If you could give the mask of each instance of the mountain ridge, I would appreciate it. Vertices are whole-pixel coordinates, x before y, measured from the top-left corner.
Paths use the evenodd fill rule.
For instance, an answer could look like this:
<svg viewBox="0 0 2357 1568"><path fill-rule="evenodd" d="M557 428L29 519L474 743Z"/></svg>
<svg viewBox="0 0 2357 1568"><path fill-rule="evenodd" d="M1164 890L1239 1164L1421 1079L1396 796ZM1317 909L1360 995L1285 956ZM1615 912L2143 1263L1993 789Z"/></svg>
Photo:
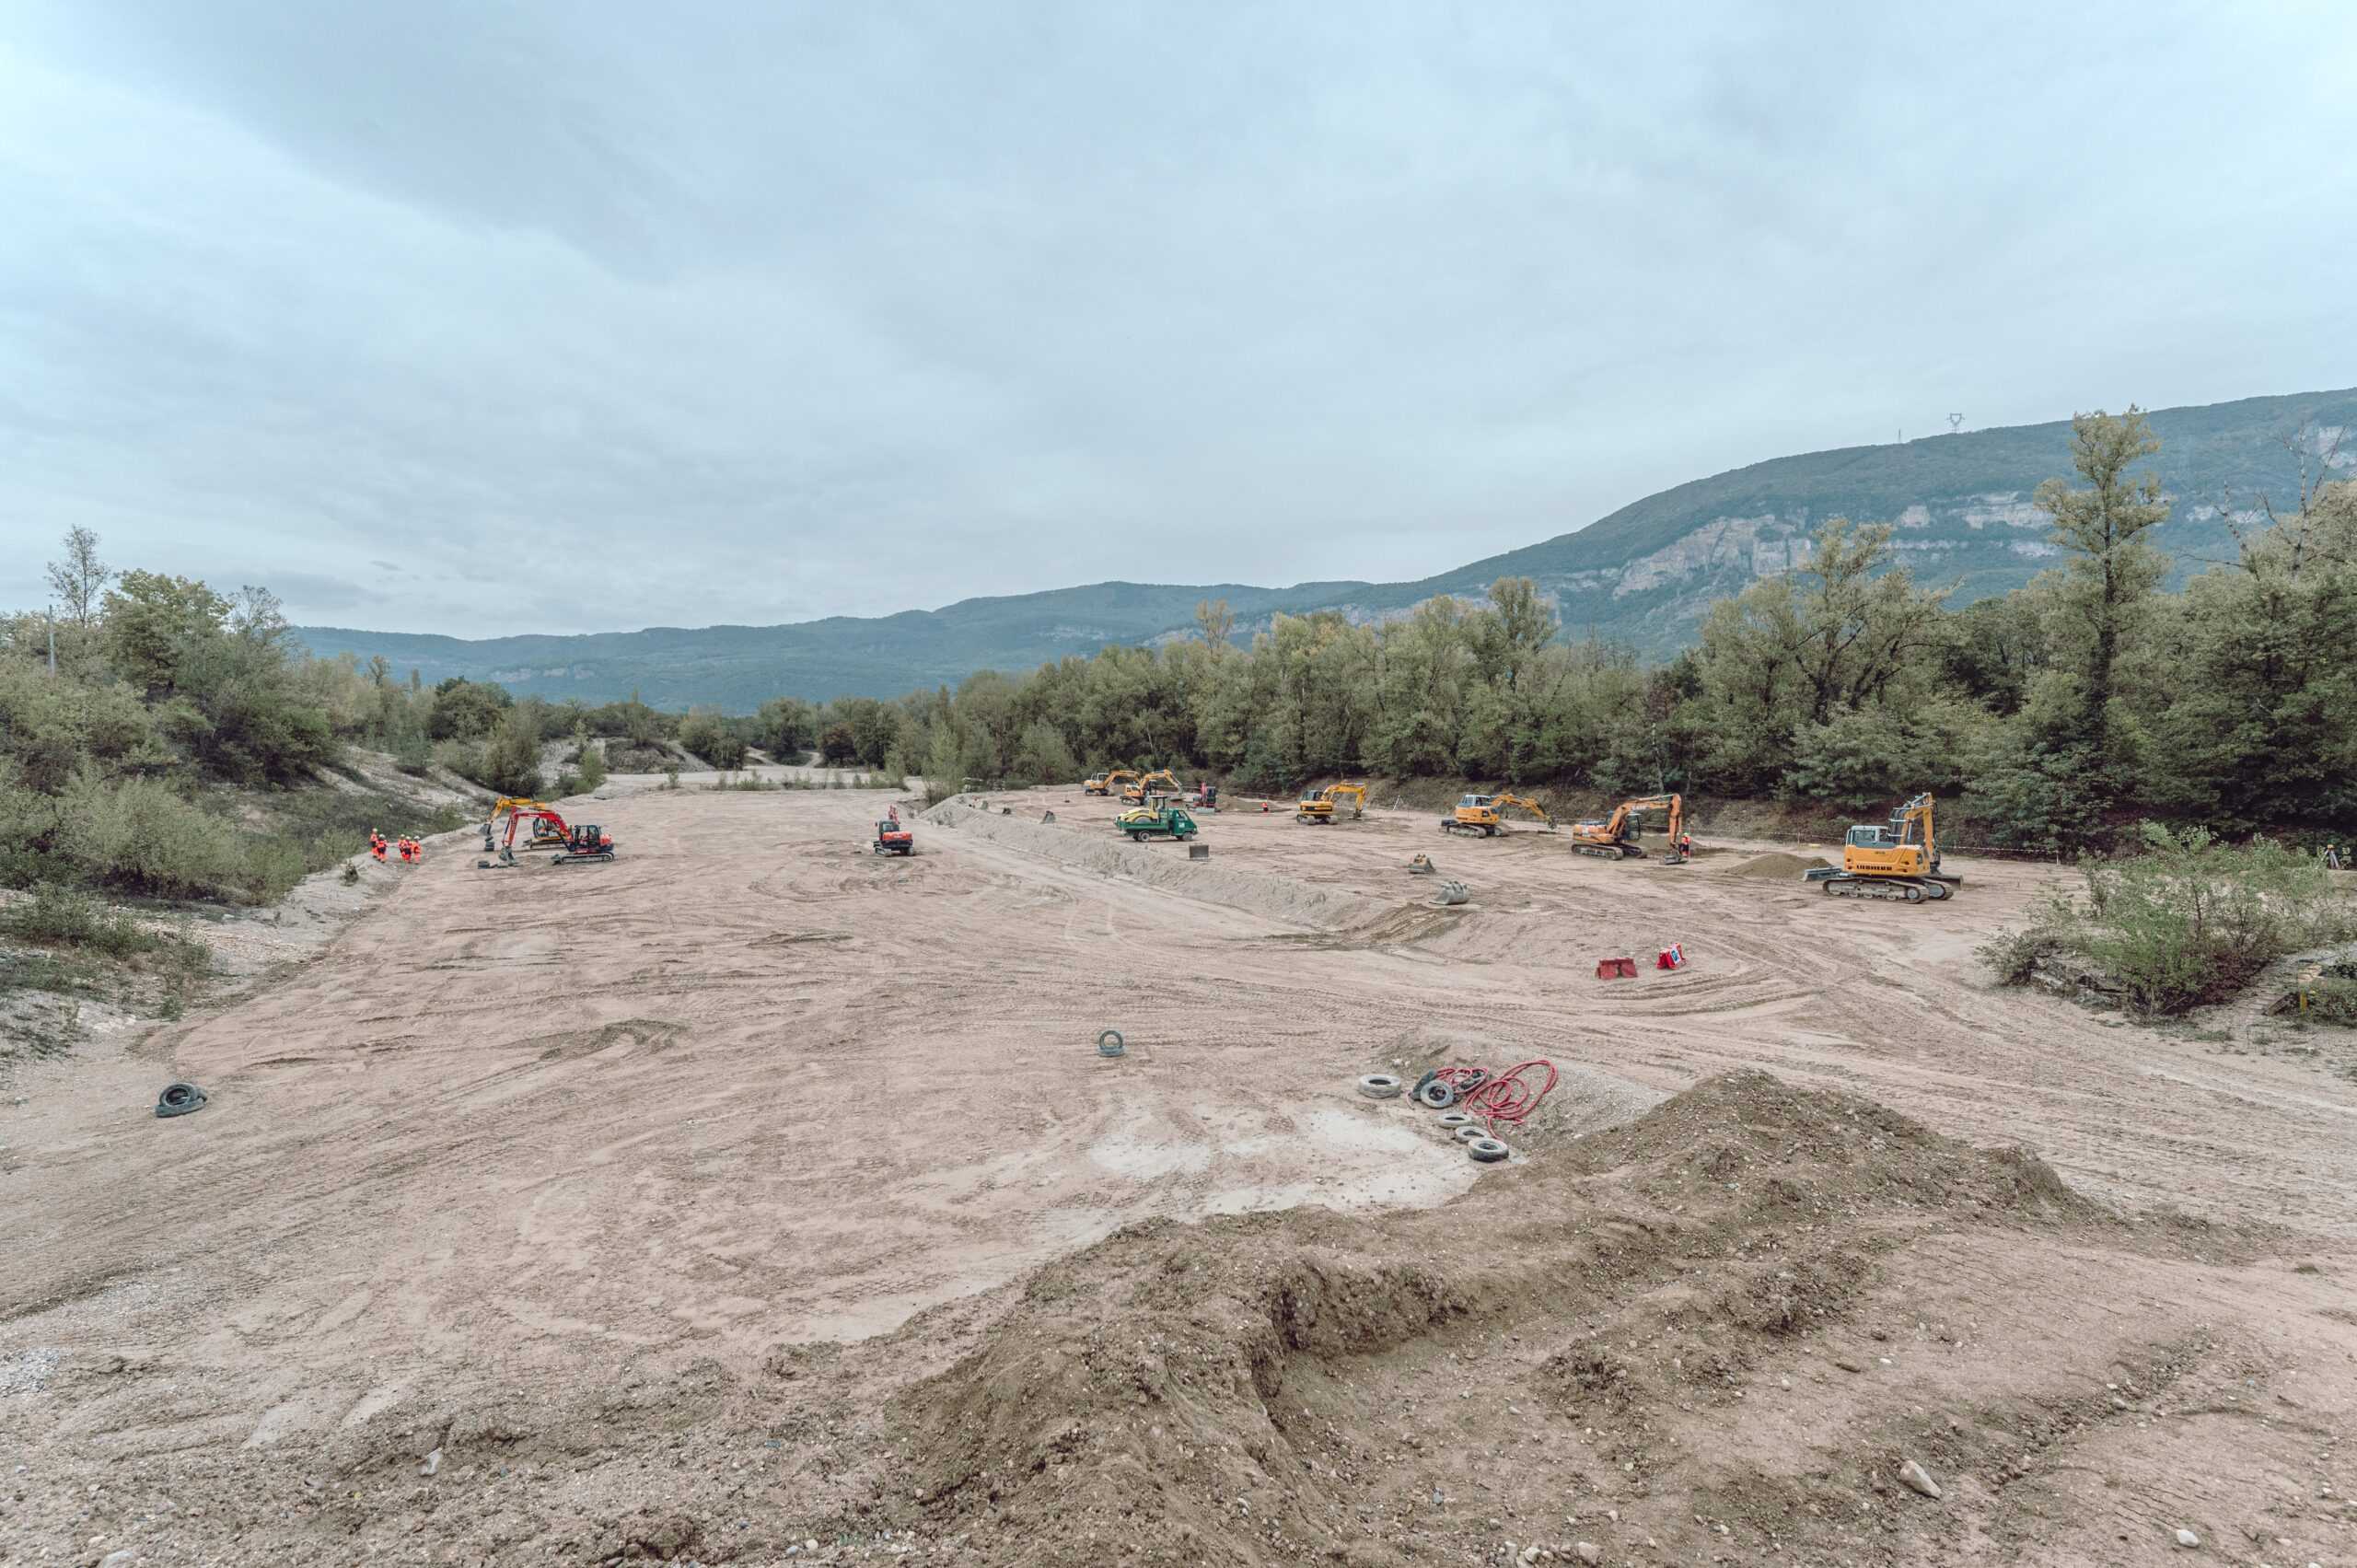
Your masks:
<svg viewBox="0 0 2357 1568"><path fill-rule="evenodd" d="M1359 620L1391 619L1442 593L1478 598L1500 575L1531 576L1573 635L1593 632L1659 656L1692 641L1708 604L1759 577L1805 564L1814 529L1834 516L1897 524L1900 556L1926 584L1955 587L1958 603L2008 590L2053 563L2047 519L2029 501L2038 482L2071 473L2067 419L1780 457L1684 482L1639 499L1583 528L1409 583L1322 582L1274 587L1109 582L960 600L940 608L766 626L652 627L632 632L478 639L305 626L296 633L319 656L379 655L431 681L453 675L496 679L518 691L598 703L637 692L660 707L704 703L744 712L771 696L888 696L960 679L977 668L1022 669L1115 644L1149 644L1188 633L1199 599L1226 598L1241 633L1265 627L1276 614L1334 610ZM2357 421L2357 388L2149 411L2163 448L2148 464L2177 505L2155 538L2176 560L2175 580L2234 549L2229 513L2244 513L2263 491L2281 498L2296 491L2303 454L2313 467ZM2339 472L2357 476L2357 439L2333 454Z"/></svg>

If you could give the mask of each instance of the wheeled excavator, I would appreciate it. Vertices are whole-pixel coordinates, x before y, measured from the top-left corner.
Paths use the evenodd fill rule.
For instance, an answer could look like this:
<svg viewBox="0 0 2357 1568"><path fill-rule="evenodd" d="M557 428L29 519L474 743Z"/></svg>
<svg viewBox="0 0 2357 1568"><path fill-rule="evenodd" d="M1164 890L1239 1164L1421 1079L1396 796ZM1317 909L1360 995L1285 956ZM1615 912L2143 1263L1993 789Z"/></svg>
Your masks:
<svg viewBox="0 0 2357 1568"><path fill-rule="evenodd" d="M1682 795L1666 794L1624 800L1606 818L1575 821L1571 827L1575 848L1582 854L1608 859L1643 858L1646 853L1637 839L1644 819L1655 811L1666 812L1669 846L1664 861L1671 865L1684 865Z"/></svg>
<svg viewBox="0 0 2357 1568"><path fill-rule="evenodd" d="M1892 811L1887 823L1852 826L1845 834L1842 866L1812 868L1805 873L1805 883L1817 884L1828 895L1875 897L1915 902L1946 900L1963 880L1961 875L1944 873L1934 830L1933 796L1922 792Z"/></svg>
<svg viewBox="0 0 2357 1568"><path fill-rule="evenodd" d="M1542 833L1557 830L1550 814L1538 803L1506 792L1494 795L1469 793L1461 797L1452 815L1440 819L1441 831L1472 836L1493 837L1508 830L1504 813L1510 809L1520 810L1538 819Z"/></svg>
<svg viewBox="0 0 2357 1568"><path fill-rule="evenodd" d="M1129 803L1142 805L1146 803L1148 793L1160 789L1174 793L1181 788L1180 783L1169 770L1162 769L1138 776L1121 789L1120 794L1122 799Z"/></svg>
<svg viewBox="0 0 2357 1568"><path fill-rule="evenodd" d="M1329 824L1336 819L1339 807L1347 801L1350 819L1363 818L1368 791L1364 783L1341 783L1311 790L1306 793L1297 803L1296 820L1314 824Z"/></svg>

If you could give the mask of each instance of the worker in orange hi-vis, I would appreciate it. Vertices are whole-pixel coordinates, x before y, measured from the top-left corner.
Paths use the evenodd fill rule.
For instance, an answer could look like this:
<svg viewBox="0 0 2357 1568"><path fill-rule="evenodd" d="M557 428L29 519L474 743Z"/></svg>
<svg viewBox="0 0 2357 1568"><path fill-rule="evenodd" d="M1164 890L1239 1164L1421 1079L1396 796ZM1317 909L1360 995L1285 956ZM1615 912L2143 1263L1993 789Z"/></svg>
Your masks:
<svg viewBox="0 0 2357 1568"><path fill-rule="evenodd" d="M380 832L372 829L370 836L370 852L374 859L379 864L384 864L386 860L387 842Z"/></svg>

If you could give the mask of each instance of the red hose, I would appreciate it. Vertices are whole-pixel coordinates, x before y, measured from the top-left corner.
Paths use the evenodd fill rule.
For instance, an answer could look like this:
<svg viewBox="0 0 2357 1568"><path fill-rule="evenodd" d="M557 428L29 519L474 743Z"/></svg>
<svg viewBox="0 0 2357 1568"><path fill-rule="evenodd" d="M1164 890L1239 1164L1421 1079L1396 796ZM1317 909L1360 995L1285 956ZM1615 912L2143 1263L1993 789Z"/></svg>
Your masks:
<svg viewBox="0 0 2357 1568"><path fill-rule="evenodd" d="M1446 1067L1434 1071L1434 1077L1459 1091L1458 1107L1482 1119L1493 1133L1501 1124L1511 1126L1523 1122L1558 1083L1558 1072L1547 1059L1536 1059L1519 1063L1492 1077L1479 1068ZM1533 1068L1544 1072L1545 1083L1536 1085L1523 1074Z"/></svg>

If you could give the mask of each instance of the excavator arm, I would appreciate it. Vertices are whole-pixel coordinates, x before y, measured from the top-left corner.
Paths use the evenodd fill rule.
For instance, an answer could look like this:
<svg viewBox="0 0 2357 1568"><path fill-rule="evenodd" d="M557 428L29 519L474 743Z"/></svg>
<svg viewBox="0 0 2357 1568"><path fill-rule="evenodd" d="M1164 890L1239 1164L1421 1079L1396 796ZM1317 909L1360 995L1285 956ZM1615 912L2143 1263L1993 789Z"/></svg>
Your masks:
<svg viewBox="0 0 2357 1568"><path fill-rule="evenodd" d="M1555 825L1551 816L1543 806L1535 801L1509 794L1502 794L1493 798L1492 807L1502 814L1508 807L1520 809L1538 819L1542 824L1542 830L1554 831Z"/></svg>

